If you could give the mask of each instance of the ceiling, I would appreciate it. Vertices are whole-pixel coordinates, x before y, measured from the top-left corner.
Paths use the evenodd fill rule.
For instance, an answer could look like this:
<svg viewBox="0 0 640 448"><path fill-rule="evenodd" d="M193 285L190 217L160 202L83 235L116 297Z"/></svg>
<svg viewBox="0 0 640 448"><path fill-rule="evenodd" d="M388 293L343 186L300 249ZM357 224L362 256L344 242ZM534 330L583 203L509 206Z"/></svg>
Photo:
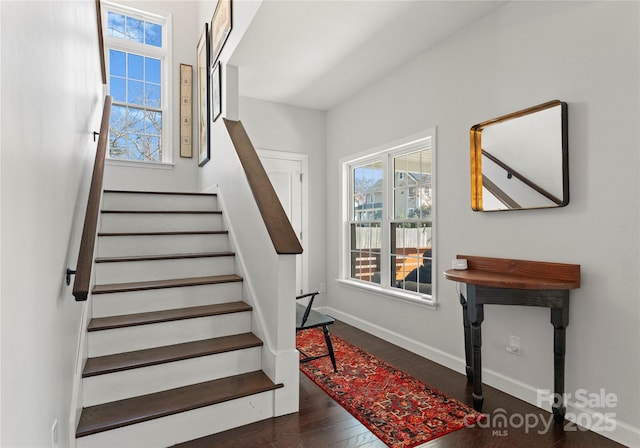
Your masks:
<svg viewBox="0 0 640 448"><path fill-rule="evenodd" d="M229 62L240 69L240 95L313 109L326 111L401 65L407 63L445 38L506 3L502 1L358 0L265 0Z"/></svg>

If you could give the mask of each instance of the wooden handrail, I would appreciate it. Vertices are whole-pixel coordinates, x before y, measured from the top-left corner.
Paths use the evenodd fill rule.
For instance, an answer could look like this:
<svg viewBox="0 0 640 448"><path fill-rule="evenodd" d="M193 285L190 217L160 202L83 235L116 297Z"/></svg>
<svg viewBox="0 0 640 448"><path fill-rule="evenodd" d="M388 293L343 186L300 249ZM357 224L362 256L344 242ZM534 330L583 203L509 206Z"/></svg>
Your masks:
<svg viewBox="0 0 640 448"><path fill-rule="evenodd" d="M261 162L241 122L223 119L249 183L251 190L277 254L301 254L303 250L296 234L284 210Z"/></svg>
<svg viewBox="0 0 640 448"><path fill-rule="evenodd" d="M98 142L90 188L79 251L73 288L73 295L78 302L87 300L90 284L98 219L102 190L103 178L108 139L112 97L107 94L104 104Z"/></svg>
<svg viewBox="0 0 640 448"><path fill-rule="evenodd" d="M101 69L102 82L103 86L107 84L106 61L105 54L103 33L102 24L101 0L95 0L97 20L99 49Z"/></svg>

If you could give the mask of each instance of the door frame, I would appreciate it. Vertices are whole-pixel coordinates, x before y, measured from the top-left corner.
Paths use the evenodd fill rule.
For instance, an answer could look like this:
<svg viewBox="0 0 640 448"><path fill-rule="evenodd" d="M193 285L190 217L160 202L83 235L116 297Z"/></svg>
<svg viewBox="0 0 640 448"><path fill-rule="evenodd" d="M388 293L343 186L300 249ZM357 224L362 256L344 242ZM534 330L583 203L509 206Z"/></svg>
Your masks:
<svg viewBox="0 0 640 448"><path fill-rule="evenodd" d="M308 154L268 149L255 149L261 159L264 157L267 158L284 160L300 162L302 179L301 186L301 196L302 234L302 238L298 235L301 244L303 248L303 252L300 256L302 262L301 285L303 292L309 292L309 253L308 249L309 233L309 213L308 206L309 202L308 189ZM296 290L296 294L300 293Z"/></svg>

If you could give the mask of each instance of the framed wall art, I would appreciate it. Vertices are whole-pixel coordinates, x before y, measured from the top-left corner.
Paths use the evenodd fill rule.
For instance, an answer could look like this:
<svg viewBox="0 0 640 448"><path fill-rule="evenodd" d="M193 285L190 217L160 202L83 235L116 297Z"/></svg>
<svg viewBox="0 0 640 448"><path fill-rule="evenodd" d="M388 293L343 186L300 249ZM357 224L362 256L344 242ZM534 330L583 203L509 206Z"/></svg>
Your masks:
<svg viewBox="0 0 640 448"><path fill-rule="evenodd" d="M222 92L221 79L221 65L219 61L212 67L211 78L211 113L213 123L220 116L221 112L222 97L221 96Z"/></svg>
<svg viewBox="0 0 640 448"><path fill-rule="evenodd" d="M209 62L210 46L208 28L208 24L205 23L204 30L199 39L197 46L197 77L198 99L198 141L199 145L198 154L198 165L201 167L209 161L210 157L210 140L209 125L210 121L209 94L209 70L210 60Z"/></svg>
<svg viewBox="0 0 640 448"><path fill-rule="evenodd" d="M193 96L193 66L186 64L180 64L180 153L180 157L193 158L193 122L192 118L193 112L193 104L192 100Z"/></svg>
<svg viewBox="0 0 640 448"><path fill-rule="evenodd" d="M211 21L211 63L215 63L232 29L232 9L231 0L218 0L218 2Z"/></svg>

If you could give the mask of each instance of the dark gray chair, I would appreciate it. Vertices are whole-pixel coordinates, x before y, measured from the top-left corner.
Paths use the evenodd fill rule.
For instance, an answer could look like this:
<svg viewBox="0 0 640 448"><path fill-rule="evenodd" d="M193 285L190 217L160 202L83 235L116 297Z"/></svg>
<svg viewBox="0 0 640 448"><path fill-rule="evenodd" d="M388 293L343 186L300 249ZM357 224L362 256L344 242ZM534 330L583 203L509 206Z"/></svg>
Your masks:
<svg viewBox="0 0 640 448"><path fill-rule="evenodd" d="M299 362L304 363L317 359L330 356L335 373L337 370L336 361L330 336L328 326L334 323L335 319L330 316L320 313L312 309L313 301L320 292L314 292L295 297L297 300L310 297L309 303L305 306L301 304L296 304L296 332L303 330L322 327L327 348L327 353L311 357L298 348L303 357Z"/></svg>

